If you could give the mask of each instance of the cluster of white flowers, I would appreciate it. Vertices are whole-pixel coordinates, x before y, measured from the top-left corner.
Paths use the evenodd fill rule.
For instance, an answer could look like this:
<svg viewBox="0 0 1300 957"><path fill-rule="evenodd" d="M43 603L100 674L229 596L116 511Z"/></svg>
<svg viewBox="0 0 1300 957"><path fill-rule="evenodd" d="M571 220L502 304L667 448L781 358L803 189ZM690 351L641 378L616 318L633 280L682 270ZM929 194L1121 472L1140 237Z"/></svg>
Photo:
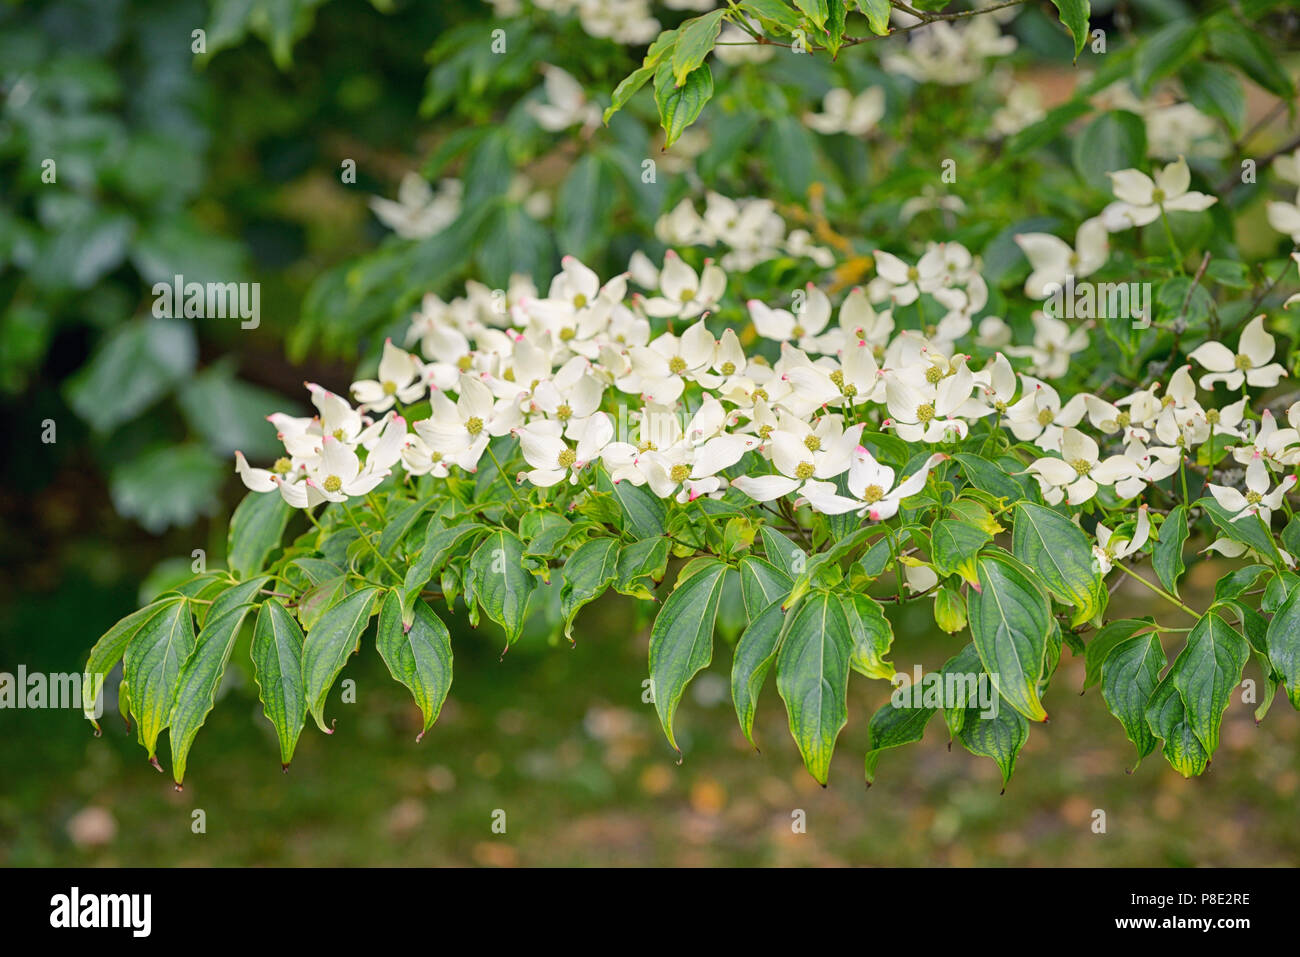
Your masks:
<svg viewBox="0 0 1300 957"><path fill-rule="evenodd" d="M1001 14L1009 12L1012 17L1018 12L1015 7L1008 10L962 20L932 22L923 29L908 34L908 42L882 55L882 66L889 74L900 74L921 83L934 83L949 86L965 85L981 78L988 70L988 61L993 58L1006 56L1015 51L1017 44L1015 37L1002 34L998 22ZM902 27L914 26L919 20L895 7L892 12L893 19Z"/></svg>
<svg viewBox="0 0 1300 957"><path fill-rule="evenodd" d="M772 200L755 198L732 199L710 190L706 196L704 213L700 215L691 199L684 199L655 223L656 237L667 246L724 246L728 249L719 262L724 270L743 273L758 264L785 255L808 258L821 268L830 269L836 262L833 251L815 244L811 233L802 229L790 230Z"/></svg>
<svg viewBox="0 0 1300 957"><path fill-rule="evenodd" d="M1060 341L997 353L977 369L953 345L985 303L977 261L958 243L932 245L914 267L885 252L876 253L878 275L866 289L854 289L835 307L825 292L810 283L791 310L748 302L753 329L714 336L703 320L725 296L727 272L709 260L699 272L671 250L659 266L638 253L625 273L605 282L574 257L566 257L544 298L522 277L504 292L469 283L466 296L449 303L429 295L411 323L406 350L387 341L375 377L354 382L351 402L311 383L315 417L271 416L287 453L270 470L253 468L237 453L236 468L250 490L279 493L300 508L367 494L400 463L411 476L477 470L492 438L513 435L528 466L516 479L540 487L583 482L585 469L599 461L612 481L648 487L655 495L684 503L734 487L761 503L790 498L825 514L855 512L872 520L889 519L946 456L937 446L967 437L972 425L986 419L1045 452L1028 466L1048 502L1081 505L1109 486L1120 500L1137 499L1148 484L1174 475L1192 450L1217 436L1235 439L1234 456L1244 469L1244 491L1212 484L1209 492L1236 517L1258 515L1267 521L1297 478L1288 472L1300 464L1300 402L1288 409L1285 429L1266 411L1257 432L1248 416L1246 389L1274 387L1287 371L1273 361L1275 345L1260 315L1246 325L1235 349L1209 341L1189 354L1205 393L1220 384L1243 397L1227 405L1200 402L1190 363L1176 370L1163 389L1159 382L1113 402L1085 392L1064 400L1048 381L1014 370L1008 355L1047 361L1035 353ZM891 431L905 441L937 448L917 471L900 481L862 445L863 429ZM873 303L911 304L924 294L948 309L931 334L896 329L890 310L877 311ZM1111 561L1140 546L1146 511L1128 539L1099 526L1099 551ZM753 335L781 344L774 362L743 346ZM401 411L428 398L430 416L408 424ZM723 473L752 453L746 474L729 479ZM1083 336L1084 332L1045 327L1045 337ZM1242 547L1222 538L1212 548L1237 555ZM651 319L667 319L670 330L653 336ZM1081 429L1084 418L1113 454ZM648 293L628 293L631 281Z"/></svg>

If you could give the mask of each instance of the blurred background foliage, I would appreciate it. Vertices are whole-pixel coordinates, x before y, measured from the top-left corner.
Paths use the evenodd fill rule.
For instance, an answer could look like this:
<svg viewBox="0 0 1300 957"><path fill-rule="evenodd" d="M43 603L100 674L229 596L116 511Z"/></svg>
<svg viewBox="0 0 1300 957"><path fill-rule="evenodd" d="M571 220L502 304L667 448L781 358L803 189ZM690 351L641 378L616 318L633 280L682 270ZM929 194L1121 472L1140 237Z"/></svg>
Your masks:
<svg viewBox="0 0 1300 957"><path fill-rule="evenodd" d="M1149 87L1177 76L1234 137L1261 128L1260 153L1282 142L1294 111L1294 61L1272 69L1240 41L1231 56L1199 48L1176 28L1196 13L1223 7L1168 0L1093 3L1094 23L1108 29L1113 51L1076 85L1070 40L1047 10L1030 3L1007 29L1017 38L1016 75L1041 89L1044 112L1010 137L966 138L1002 104L996 83L968 90L915 83L851 49L837 59L790 55L725 65L702 120L666 153L652 100L640 96L603 126L548 133L533 120L545 63L562 67L603 97L640 62L641 49L588 36L576 18L532 10L501 18L479 0L47 0L0 7L0 454L0 670L76 671L103 628L189 570L194 548L222 556L225 519L241 493L230 459L236 447L256 460L275 454L269 411L301 412L303 379L344 386L429 291L448 297L468 278L503 288L519 272L543 284L566 252L610 276L639 248L659 260L655 221L684 198L763 195L834 256L839 289L864 279L881 236L912 245L938 232L985 252L991 314L1028 272L1010 237L1079 221L1109 195L1096 164L1147 157L1145 135L1095 135L1114 155L1097 157L1062 134L1090 95L1134 71ZM774 700L760 709L760 743L777 757L754 757L734 726L721 677L696 683L686 766L675 768L641 695L645 634L629 639L631 606L616 599L591 610L575 651L521 644L499 664L497 642L458 633L456 685L436 731L416 748L413 710L372 653L350 666L359 694L334 737L306 734L291 775L279 775L247 676L234 667L227 693L247 708L216 708L200 745L207 769L180 795L147 771L118 722L98 741L75 712L3 712L0 725L0 864L862 863L1275 864L1300 859L1294 812L1300 769L1296 715L1278 710L1259 732L1242 708L1229 712L1222 768L1189 783L1152 765L1128 778L1129 744L1099 703L1053 708L1053 727L1031 740L1005 797L992 764L947 751L938 736L883 762L875 789L863 792L857 767L840 767L825 793L803 775ZM237 320L158 321L151 316L151 284L182 274L187 281L260 282L261 324L242 330ZM394 197L408 171L462 183L453 216L433 235L395 235L367 208L371 196ZM883 88L894 139L815 135L800 117L833 86ZM936 175L915 156L953 156L963 169L992 163L999 175L961 177L953 190L968 207L960 220L936 202L904 217L904 198L927 196ZM1263 192L1247 200L1260 227L1218 233L1206 241L1285 263L1286 244L1263 226ZM938 665L953 651L920 608L895 623L923 664ZM762 288L793 287L823 272L811 258L785 254L750 274ZM865 717L881 703L859 688L853 710ZM190 833L192 808L207 809L208 834ZM490 833L492 809L508 811L508 835ZM808 835L791 833L792 808L808 811ZM664 27L694 14L655 5ZM485 35L504 29L508 53L495 55ZM1093 810L1107 811L1108 833L1092 833ZM45 422L55 422L57 442L40 441ZM835 759L852 765L861 739ZM1031 203L1020 181L1038 180Z"/></svg>

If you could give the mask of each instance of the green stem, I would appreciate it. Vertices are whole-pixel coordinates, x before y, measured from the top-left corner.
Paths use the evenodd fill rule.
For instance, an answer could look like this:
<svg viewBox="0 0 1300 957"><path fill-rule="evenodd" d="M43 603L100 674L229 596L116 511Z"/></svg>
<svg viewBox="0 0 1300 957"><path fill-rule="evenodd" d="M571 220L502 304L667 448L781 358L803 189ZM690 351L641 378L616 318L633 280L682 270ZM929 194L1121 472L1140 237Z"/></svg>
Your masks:
<svg viewBox="0 0 1300 957"><path fill-rule="evenodd" d="M344 511L350 522L381 563L398 582L404 581L404 576L398 573L381 553L356 519L351 509L347 504L343 503Z"/></svg>
<svg viewBox="0 0 1300 957"><path fill-rule="evenodd" d="M1190 616L1199 619L1202 615L1144 577L1121 563L1116 563L1114 566L1143 584L1149 589Z"/></svg>

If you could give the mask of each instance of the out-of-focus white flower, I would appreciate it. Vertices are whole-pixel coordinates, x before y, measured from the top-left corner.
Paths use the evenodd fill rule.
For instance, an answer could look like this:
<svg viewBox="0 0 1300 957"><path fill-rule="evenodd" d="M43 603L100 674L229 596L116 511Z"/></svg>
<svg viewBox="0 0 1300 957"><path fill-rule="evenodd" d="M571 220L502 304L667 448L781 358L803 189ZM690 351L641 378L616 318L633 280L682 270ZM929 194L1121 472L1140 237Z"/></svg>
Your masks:
<svg viewBox="0 0 1300 957"><path fill-rule="evenodd" d="M1006 98L1005 104L993 113L992 120L993 129L1001 136L1009 137L1046 116L1038 89L1033 83L1017 83L1011 89Z"/></svg>
<svg viewBox="0 0 1300 957"><path fill-rule="evenodd" d="M373 195L369 200L370 208L381 222L405 239L421 239L436 235L456 219L460 212L463 187L460 181L453 179L440 180L436 193L424 178L415 172L407 172L400 182L397 202Z"/></svg>
<svg viewBox="0 0 1300 957"><path fill-rule="evenodd" d="M1024 289L1026 295L1034 299L1043 299L1050 295L1054 288L1064 287L1067 277L1084 278L1095 272L1105 264L1109 254L1107 231L1099 218L1094 217L1081 224L1077 232L1074 248L1054 235L1043 233L1018 234L1013 238L1029 260L1033 271L1027 279Z"/></svg>
<svg viewBox="0 0 1300 957"><path fill-rule="evenodd" d="M1089 336L1086 328L1081 325L1072 328L1066 323L1041 311L1035 311L1031 317L1034 328L1033 344L1029 346L1007 346L1006 351L1009 355L1028 358L1030 362L1030 371L1039 378L1052 379L1063 376L1068 369L1073 355L1087 348L1089 344Z"/></svg>
<svg viewBox="0 0 1300 957"><path fill-rule="evenodd" d="M716 307L726 289L726 273L710 260L706 260L703 270L698 274L671 249L665 253L664 267L657 275L658 285L662 295L645 299L641 304L646 314L658 318L694 318Z"/></svg>
<svg viewBox="0 0 1300 957"><path fill-rule="evenodd" d="M825 94L822 113L805 112L803 119L805 123L816 132L826 135L843 133L853 136L862 136L874 129L885 113L885 95L882 87L870 87L856 95L843 88L833 88Z"/></svg>
<svg viewBox="0 0 1300 957"><path fill-rule="evenodd" d="M1294 201L1290 203L1286 203L1279 201L1270 201L1267 205L1267 216L1269 224L1274 230L1287 235L1296 243L1300 243L1300 192L1298 192Z"/></svg>
<svg viewBox="0 0 1300 957"><path fill-rule="evenodd" d="M940 288L945 280L945 265L942 244L933 247L924 254L915 266L911 266L892 254L879 250L874 253L878 280L873 283L873 301L880 301L887 298L902 307L917 301L921 293L930 293Z"/></svg>
<svg viewBox="0 0 1300 957"><path fill-rule="evenodd" d="M525 105L525 109L543 129L554 132L562 131L574 126L596 127L602 118L599 106L588 99L582 85L566 71L553 65L544 64L542 68L544 78L543 85L545 99L528 101Z"/></svg>
<svg viewBox="0 0 1300 957"><path fill-rule="evenodd" d="M1220 342L1205 342L1192 351L1188 357L1209 371L1198 380L1202 388L1213 389L1216 382L1222 382L1231 390L1240 389L1243 383L1256 388L1272 388L1286 373L1284 367L1272 361L1275 351L1275 340L1263 327L1265 316L1261 314L1250 321L1241 334L1236 355Z"/></svg>
<svg viewBox="0 0 1300 957"><path fill-rule="evenodd" d="M1108 173L1117 201L1107 206L1100 215L1109 232L1146 225L1159 218L1162 212L1184 211L1197 212L1207 209L1218 201L1215 197L1190 190L1190 169L1182 157L1157 172L1153 178L1135 168Z"/></svg>

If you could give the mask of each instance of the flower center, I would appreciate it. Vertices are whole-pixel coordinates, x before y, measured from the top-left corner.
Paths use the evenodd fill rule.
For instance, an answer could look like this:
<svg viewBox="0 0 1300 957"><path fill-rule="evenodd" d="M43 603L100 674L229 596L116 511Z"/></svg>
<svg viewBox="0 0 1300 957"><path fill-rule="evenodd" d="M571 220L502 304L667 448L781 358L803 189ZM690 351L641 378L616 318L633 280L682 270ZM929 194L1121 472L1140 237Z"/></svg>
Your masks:
<svg viewBox="0 0 1300 957"><path fill-rule="evenodd" d="M516 382L516 376L513 368L506 368L502 374L503 381Z"/></svg>
<svg viewBox="0 0 1300 957"><path fill-rule="evenodd" d="M1005 413L1007 409L1007 405L1005 401L1001 400L996 400L993 404L995 410L1000 414Z"/></svg>
<svg viewBox="0 0 1300 957"><path fill-rule="evenodd" d="M1055 417L1054 411L1049 408L1044 408L1039 411L1037 417L1038 424L1045 426L1052 424Z"/></svg>
<svg viewBox="0 0 1300 957"><path fill-rule="evenodd" d="M1238 354L1235 359L1235 367L1239 370L1247 370L1251 369L1253 365L1251 359L1246 354Z"/></svg>
<svg viewBox="0 0 1300 957"><path fill-rule="evenodd" d="M571 341L576 335L574 328L565 327L560 330L558 338L559 337L560 341L565 342Z"/></svg>
<svg viewBox="0 0 1300 957"><path fill-rule="evenodd" d="M675 483L681 483L687 480L690 474L690 467L684 464L677 464L672 467L669 474L671 480Z"/></svg>
<svg viewBox="0 0 1300 957"><path fill-rule="evenodd" d="M669 362L669 369L671 373L679 375L685 371L687 367L686 361L681 356L674 356Z"/></svg>
<svg viewBox="0 0 1300 957"><path fill-rule="evenodd" d="M1070 465L1080 477L1086 477L1090 472L1093 464L1084 458L1077 458L1069 462Z"/></svg>
<svg viewBox="0 0 1300 957"><path fill-rule="evenodd" d="M1118 414L1116 418L1116 423L1118 427L1122 429L1128 427L1131 421L1131 414L1127 411L1123 411Z"/></svg>
<svg viewBox="0 0 1300 957"><path fill-rule="evenodd" d="M395 395L397 391L397 386L392 380L386 380L382 382L381 387L384 395L389 396Z"/></svg>
<svg viewBox="0 0 1300 957"><path fill-rule="evenodd" d="M735 362L727 361L722 364L720 371L725 376L732 376L736 370Z"/></svg>
<svg viewBox="0 0 1300 957"><path fill-rule="evenodd" d="M1251 505L1257 504L1262 500L1263 496L1258 492L1252 490L1247 492L1245 497L1247 502Z"/></svg>
<svg viewBox="0 0 1300 957"><path fill-rule="evenodd" d="M468 372L472 367L472 358L469 354L459 357L456 364L459 370L463 372Z"/></svg>
<svg viewBox="0 0 1300 957"><path fill-rule="evenodd" d="M323 487L326 492L331 493L337 493L341 488L342 483L340 478L336 475L330 475L323 481Z"/></svg>
<svg viewBox="0 0 1300 957"><path fill-rule="evenodd" d="M289 458L281 457L277 459L272 468L273 472L281 475L289 473L292 469L292 464Z"/></svg>
<svg viewBox="0 0 1300 957"><path fill-rule="evenodd" d="M761 438L765 439L769 438L773 430L773 426L769 424L765 424L759 427L758 432Z"/></svg>
<svg viewBox="0 0 1300 957"><path fill-rule="evenodd" d="M468 433L472 436L476 436L482 431L484 424L480 417L474 416L468 419L465 426Z"/></svg>
<svg viewBox="0 0 1300 957"><path fill-rule="evenodd" d="M937 366L930 366L926 371L925 377L928 383L935 384L945 377L943 371Z"/></svg>
<svg viewBox="0 0 1300 957"><path fill-rule="evenodd" d="M831 372L829 376L830 380L838 387L842 390L844 383L844 376L842 370L836 370Z"/></svg>
<svg viewBox="0 0 1300 957"><path fill-rule="evenodd" d="M1166 198L1165 192L1159 188L1153 189L1152 198L1153 204L1158 204L1163 203Z"/></svg>
<svg viewBox="0 0 1300 957"><path fill-rule="evenodd" d="M760 400L767 401L769 396L766 390L762 388L758 388L753 391L752 398L756 401Z"/></svg>
<svg viewBox="0 0 1300 957"><path fill-rule="evenodd" d="M800 480L805 480L811 478L815 472L815 466L809 462L802 462L795 468L795 477Z"/></svg>
<svg viewBox="0 0 1300 957"><path fill-rule="evenodd" d="M567 403L563 403L556 408L556 418L562 421L566 421L571 418L573 413L571 408Z"/></svg>
<svg viewBox="0 0 1300 957"><path fill-rule="evenodd" d="M810 451L815 452L819 451L821 447L821 441L819 437L814 434L810 434L805 437L804 444Z"/></svg>
<svg viewBox="0 0 1300 957"><path fill-rule="evenodd" d="M916 416L919 423L923 424L927 423L933 419L935 414L934 406L931 404L923 404L916 409Z"/></svg>
<svg viewBox="0 0 1300 957"><path fill-rule="evenodd" d="M914 281L919 278L919 270L914 266L908 268L907 273L908 280Z"/></svg>
<svg viewBox="0 0 1300 957"><path fill-rule="evenodd" d="M796 338L802 338L805 334L805 329L801 325L797 324L792 327L792 336Z"/></svg>
<svg viewBox="0 0 1300 957"><path fill-rule="evenodd" d="M576 462L576 454L573 450L566 448L557 456L557 464L562 468L567 468Z"/></svg>
<svg viewBox="0 0 1300 957"><path fill-rule="evenodd" d="M884 491L881 486L872 484L863 489L862 500L868 504L873 504L881 500L884 496Z"/></svg>
<svg viewBox="0 0 1300 957"><path fill-rule="evenodd" d="M584 308L587 304L588 300L584 293L579 293L574 296L573 301L574 306L579 309Z"/></svg>
<svg viewBox="0 0 1300 957"><path fill-rule="evenodd" d="M1211 425L1215 425L1219 423L1220 419L1220 411L1216 409L1211 409L1206 411L1206 420Z"/></svg>
<svg viewBox="0 0 1300 957"><path fill-rule="evenodd" d="M346 434L343 428L339 427L331 434L334 438L340 441L344 441Z"/></svg>
<svg viewBox="0 0 1300 957"><path fill-rule="evenodd" d="M696 297L696 290L692 289L685 289L680 294L680 301L683 303L689 303Z"/></svg>
<svg viewBox="0 0 1300 957"><path fill-rule="evenodd" d="M638 452L643 453L650 451L657 451L657 446L652 441L646 440L638 444Z"/></svg>

